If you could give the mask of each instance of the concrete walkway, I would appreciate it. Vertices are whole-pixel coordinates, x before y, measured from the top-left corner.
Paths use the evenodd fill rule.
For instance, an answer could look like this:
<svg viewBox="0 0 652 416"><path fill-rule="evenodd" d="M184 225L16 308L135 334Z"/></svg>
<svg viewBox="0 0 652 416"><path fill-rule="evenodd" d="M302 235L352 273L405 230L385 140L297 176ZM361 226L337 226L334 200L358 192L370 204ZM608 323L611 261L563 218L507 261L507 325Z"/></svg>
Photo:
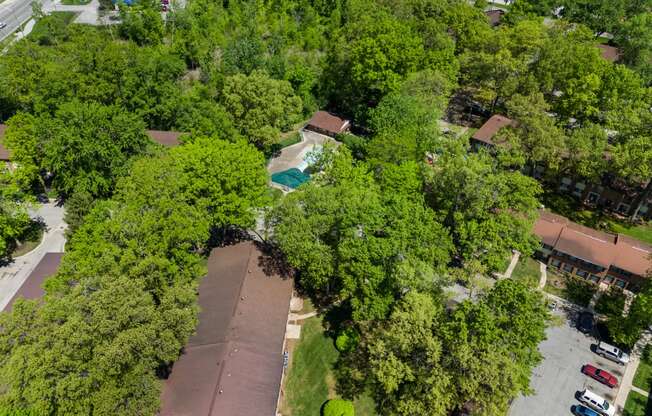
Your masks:
<svg viewBox="0 0 652 416"><path fill-rule="evenodd" d="M32 251L22 256L15 258L13 262L6 266L0 267L0 310L2 310L22 285L30 274L46 253L51 252L63 252L65 243L65 231L66 225L63 219L64 211L63 207L56 206L54 202L49 202L40 206L35 212L31 213L32 218L36 218L40 217L46 225L46 230L44 234L42 242Z"/></svg>
<svg viewBox="0 0 652 416"><path fill-rule="evenodd" d="M505 278L510 278L517 264L520 257L520 252L514 250L513 253L510 263L508 267L503 276Z"/></svg>
<svg viewBox="0 0 652 416"><path fill-rule="evenodd" d="M648 397L648 393L632 385L632 383L640 362L640 357L645 347L652 339L652 333L649 331L645 331L639 340L635 345L630 355L630 361L626 368L619 386L619 389L614 402L616 409L624 409L625 404L630 391L633 390Z"/></svg>
<svg viewBox="0 0 652 416"><path fill-rule="evenodd" d="M544 262L539 262L540 270L540 279L538 285L538 289L544 290L543 289L547 281L547 266Z"/></svg>

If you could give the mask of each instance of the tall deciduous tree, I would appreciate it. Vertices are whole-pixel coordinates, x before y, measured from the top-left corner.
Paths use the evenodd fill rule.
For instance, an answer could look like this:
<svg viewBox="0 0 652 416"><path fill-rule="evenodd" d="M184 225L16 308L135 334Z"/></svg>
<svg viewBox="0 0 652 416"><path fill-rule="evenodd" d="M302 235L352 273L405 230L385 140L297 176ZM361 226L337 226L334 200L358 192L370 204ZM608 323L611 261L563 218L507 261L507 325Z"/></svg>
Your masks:
<svg viewBox="0 0 652 416"><path fill-rule="evenodd" d="M540 185L533 179L525 176L518 172L510 172L499 168L491 157L483 153L469 154L456 142L449 142L445 147L428 174L426 181L427 196L429 203L449 232L455 245L456 256L460 261L465 262L477 259L491 271L498 270L504 259L515 249L525 254L532 253L538 244L531 231L534 222L536 218L538 205L537 196L540 192Z"/></svg>
<svg viewBox="0 0 652 416"><path fill-rule="evenodd" d="M109 196L117 179L126 172L127 163L131 157L144 153L150 141L145 134L143 123L139 118L115 107L107 107L92 103L72 102L61 107L53 118L40 121L47 123L48 133L44 144L45 150L44 167L54 175L53 185L62 195L70 195L76 190L82 189L94 196L104 197Z"/></svg>
<svg viewBox="0 0 652 416"><path fill-rule="evenodd" d="M442 227L434 221L433 214L423 203L422 197L410 186L403 187L400 181L388 180L378 184L365 164L353 164L349 155L342 151L332 162L325 175L286 197L272 213L271 222L274 226L274 239L286 255L291 264L301 270L301 283L318 295L331 295L350 303L356 320L378 319L385 316L396 297L410 288L418 287L424 290L436 290L445 280L437 275L448 261L450 241Z"/></svg>
<svg viewBox="0 0 652 416"><path fill-rule="evenodd" d="M300 120L302 107L301 99L295 95L290 84L286 81L272 79L265 73L261 71L253 71L249 76L239 74L226 78L222 95L223 104L232 117L234 125L238 128L244 137L261 149L266 149L278 140L281 131L287 131L292 125Z"/></svg>

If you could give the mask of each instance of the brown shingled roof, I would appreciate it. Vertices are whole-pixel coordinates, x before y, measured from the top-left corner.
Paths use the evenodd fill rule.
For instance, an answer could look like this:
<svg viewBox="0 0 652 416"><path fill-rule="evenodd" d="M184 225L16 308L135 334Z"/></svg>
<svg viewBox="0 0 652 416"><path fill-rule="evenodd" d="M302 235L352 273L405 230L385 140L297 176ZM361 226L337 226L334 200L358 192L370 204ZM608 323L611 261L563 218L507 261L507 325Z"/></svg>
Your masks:
<svg viewBox="0 0 652 416"><path fill-rule="evenodd" d="M589 262L607 268L609 267L615 255L614 244L615 236L604 233L602 236L596 235L597 231L587 233L585 228L577 224L571 223L561 231L561 232L555 248L557 250Z"/></svg>
<svg viewBox="0 0 652 416"><path fill-rule="evenodd" d="M171 147L176 146L180 144L179 137L184 133L172 131L148 130L147 129L147 133L150 138L156 142L164 146Z"/></svg>
<svg viewBox="0 0 652 416"><path fill-rule="evenodd" d="M489 24L494 27L499 25L501 23L501 19L502 17L505 13L505 11L500 9L496 9L492 10L489 10L484 12L487 17L489 21Z"/></svg>
<svg viewBox="0 0 652 416"><path fill-rule="evenodd" d="M550 246L554 246L558 239L562 229L567 225L569 221L567 218L547 212L542 211L539 218L535 224L533 232L542 239L542 242Z"/></svg>
<svg viewBox="0 0 652 416"><path fill-rule="evenodd" d="M10 160L10 156L9 152L7 148L3 146L2 141L3 138L7 127L5 124L0 124L0 161L8 161Z"/></svg>
<svg viewBox="0 0 652 416"><path fill-rule="evenodd" d="M620 50L617 48L612 46L601 44L597 45L597 46L601 51L601 56L606 60L611 62L615 62L619 60L621 55Z"/></svg>
<svg viewBox="0 0 652 416"><path fill-rule="evenodd" d="M619 234L617 238L616 247L616 255L613 261L613 265L619 268L644 277L648 271L652 268L652 261L650 257L652 254L652 247L642 242L623 235Z"/></svg>
<svg viewBox="0 0 652 416"><path fill-rule="evenodd" d="M4 308L3 311L9 312L12 308L13 304L18 298L33 299L41 298L44 294L42 286L45 279L55 274L60 264L63 254L64 253L52 252L48 252L43 257L18 290Z"/></svg>
<svg viewBox="0 0 652 416"><path fill-rule="evenodd" d="M514 124L512 120L507 117L501 115L495 114L488 119L473 135L472 138L479 141L492 145L495 144L493 138L498 131L502 128Z"/></svg>
<svg viewBox="0 0 652 416"><path fill-rule="evenodd" d="M612 265L619 268L640 276L645 276L652 266L652 247L645 243L627 236L607 233L592 229L570 221L564 217L541 210L540 216L533 228L533 232L542 239L543 243L551 246L559 251L606 268Z"/></svg>
<svg viewBox="0 0 652 416"><path fill-rule="evenodd" d="M308 128L312 127L335 134L342 133L349 125L349 121L336 116L332 114L325 111L317 111L308 123L306 127Z"/></svg>
<svg viewBox="0 0 652 416"><path fill-rule="evenodd" d="M189 341L164 386L161 398L160 416L208 415L274 416L277 402L283 368L283 347L293 281L271 273L263 263L264 256L252 242L214 249L209 259L208 274L202 281L199 288L199 303L201 310L196 333Z"/></svg>

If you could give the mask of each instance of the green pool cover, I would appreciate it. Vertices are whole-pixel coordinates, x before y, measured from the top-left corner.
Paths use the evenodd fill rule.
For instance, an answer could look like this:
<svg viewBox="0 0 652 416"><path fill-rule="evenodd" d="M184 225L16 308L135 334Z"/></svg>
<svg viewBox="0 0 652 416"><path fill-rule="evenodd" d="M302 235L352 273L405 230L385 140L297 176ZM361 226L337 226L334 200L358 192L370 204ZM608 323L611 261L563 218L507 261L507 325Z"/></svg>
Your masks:
<svg viewBox="0 0 652 416"><path fill-rule="evenodd" d="M306 182L310 179L310 175L296 168L292 168L287 170L275 173L271 175L272 181L278 184L286 186L293 189Z"/></svg>

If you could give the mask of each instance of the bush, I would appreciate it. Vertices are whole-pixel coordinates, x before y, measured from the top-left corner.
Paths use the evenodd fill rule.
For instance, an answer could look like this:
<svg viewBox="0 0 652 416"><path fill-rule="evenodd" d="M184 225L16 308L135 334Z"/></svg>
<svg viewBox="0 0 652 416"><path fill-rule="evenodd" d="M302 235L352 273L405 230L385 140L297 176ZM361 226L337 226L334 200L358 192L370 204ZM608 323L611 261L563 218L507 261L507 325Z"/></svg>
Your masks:
<svg viewBox="0 0 652 416"><path fill-rule="evenodd" d="M357 332L352 328L347 328L340 333L337 337L335 343L337 350L341 352L347 352L353 350L357 345L359 341L359 336Z"/></svg>
<svg viewBox="0 0 652 416"><path fill-rule="evenodd" d="M596 290L596 286L588 281L570 275L566 275L564 280L565 286L565 291L567 299L576 304L587 307Z"/></svg>
<svg viewBox="0 0 652 416"><path fill-rule="evenodd" d="M621 317L622 315L625 303L625 297L621 290L616 288L612 288L607 292L603 293L596 304L595 309L598 312L610 316L617 317Z"/></svg>
<svg viewBox="0 0 652 416"><path fill-rule="evenodd" d="M327 401L323 408L323 416L354 416L354 407L352 402L347 400L339 399L332 399Z"/></svg>

